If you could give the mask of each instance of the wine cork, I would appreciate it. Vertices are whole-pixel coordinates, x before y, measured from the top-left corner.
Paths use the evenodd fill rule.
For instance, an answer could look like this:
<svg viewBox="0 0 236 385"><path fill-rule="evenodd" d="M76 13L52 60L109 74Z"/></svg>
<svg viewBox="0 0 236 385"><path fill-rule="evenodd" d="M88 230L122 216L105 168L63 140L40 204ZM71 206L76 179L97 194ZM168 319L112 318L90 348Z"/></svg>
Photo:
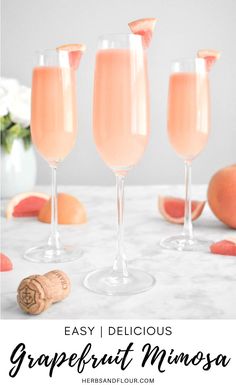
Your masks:
<svg viewBox="0 0 236 385"><path fill-rule="evenodd" d="M54 303L62 300L69 295L71 286L70 281L68 277L63 271L58 270L54 270L42 275L34 275L27 277L21 281L17 291L17 301L22 310L30 314L39 314L46 310Z"/></svg>

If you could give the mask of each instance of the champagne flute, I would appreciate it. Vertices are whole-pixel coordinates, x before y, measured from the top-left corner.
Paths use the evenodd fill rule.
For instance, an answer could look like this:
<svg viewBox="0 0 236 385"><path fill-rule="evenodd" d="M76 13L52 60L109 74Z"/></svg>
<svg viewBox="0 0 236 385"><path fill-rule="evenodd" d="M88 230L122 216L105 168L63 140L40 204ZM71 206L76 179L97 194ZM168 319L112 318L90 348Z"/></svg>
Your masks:
<svg viewBox="0 0 236 385"><path fill-rule="evenodd" d="M69 52L54 49L37 52L37 66L33 69L32 82L31 134L33 143L40 154L47 162L51 168L52 176L51 211L51 233L47 243L28 249L25 253L24 257L33 262L62 262L71 261L81 256L81 251L78 247L69 245L64 246L61 242L57 224L57 192L56 175L58 166L70 152L76 141L77 125L77 108L76 85L76 71L70 64L70 59Z"/></svg>
<svg viewBox="0 0 236 385"><path fill-rule="evenodd" d="M201 58L183 59L172 64L172 71L169 82L168 119L168 134L171 145L179 156L184 160L185 168L185 211L183 231L182 235L171 236L161 241L161 246L168 249L187 250L199 250L204 249L209 245L209 241L195 238L193 234L191 202L191 168L193 159L201 152L206 145L208 138L210 127L210 115L209 80L205 60Z"/></svg>
<svg viewBox="0 0 236 385"><path fill-rule="evenodd" d="M125 177L130 169L136 164L143 154L149 138L149 96L148 89L146 53L143 48L141 36L130 34L110 34L102 36L99 40L98 51L96 57L96 62L94 84L94 97L93 120L94 138L99 154L114 173L116 178L118 221L117 240L117 251L113 266L94 271L88 274L84 282L85 286L92 291L108 295L124 295L133 294L145 291L152 287L155 281L153 277L146 272L134 269L128 269L124 247L123 234L124 181Z"/></svg>

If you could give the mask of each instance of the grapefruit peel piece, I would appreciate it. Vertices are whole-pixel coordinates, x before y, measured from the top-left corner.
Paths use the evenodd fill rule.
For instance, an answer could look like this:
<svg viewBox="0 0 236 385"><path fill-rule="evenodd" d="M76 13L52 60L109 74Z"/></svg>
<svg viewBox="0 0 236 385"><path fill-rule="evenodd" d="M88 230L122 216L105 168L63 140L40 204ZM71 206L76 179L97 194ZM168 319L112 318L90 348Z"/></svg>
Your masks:
<svg viewBox="0 0 236 385"><path fill-rule="evenodd" d="M77 70L79 66L80 62L84 52L85 52L86 48L85 44L66 44L58 47L56 49L63 54L65 51L69 56L69 63L71 68L75 70Z"/></svg>
<svg viewBox="0 0 236 385"><path fill-rule="evenodd" d="M0 272L4 272L11 271L13 269L13 265L9 257L8 258L5 254L1 253L0 254Z"/></svg>
<svg viewBox="0 0 236 385"><path fill-rule="evenodd" d="M217 242L213 243L210 247L210 249L211 253L216 254L224 255L229 256L236 256L236 238L230 238Z"/></svg>
<svg viewBox="0 0 236 385"><path fill-rule="evenodd" d="M157 20L156 18L142 18L144 19L139 19L128 23L129 28L131 29L132 33L137 34L142 36L143 48L148 48L151 42L153 34Z"/></svg>
<svg viewBox="0 0 236 385"><path fill-rule="evenodd" d="M172 223L179 224L183 224L184 222L184 218L185 200L181 198L178 198L170 196L159 196L158 203L159 210L162 216L168 221ZM205 206L206 201L192 201L191 205L192 211L192 219L193 221L197 219L201 214Z"/></svg>
<svg viewBox="0 0 236 385"><path fill-rule="evenodd" d="M212 67L219 58L220 58L221 54L219 51L210 49L202 49L197 52L197 56L198 58L202 58L204 59L206 63L206 67L208 72L210 71Z"/></svg>
<svg viewBox="0 0 236 385"><path fill-rule="evenodd" d="M6 218L9 219L12 217L26 217L37 216L41 208L46 202L49 198L50 197L46 194L41 192L25 192L27 193L22 193L18 194L10 200L7 206L6 211Z"/></svg>

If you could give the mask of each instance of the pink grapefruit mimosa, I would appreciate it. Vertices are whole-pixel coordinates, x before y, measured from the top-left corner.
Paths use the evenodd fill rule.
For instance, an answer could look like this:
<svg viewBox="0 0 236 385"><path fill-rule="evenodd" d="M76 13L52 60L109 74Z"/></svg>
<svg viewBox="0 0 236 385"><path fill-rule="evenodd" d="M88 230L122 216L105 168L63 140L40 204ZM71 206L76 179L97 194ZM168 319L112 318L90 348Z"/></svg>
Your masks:
<svg viewBox="0 0 236 385"><path fill-rule="evenodd" d="M123 232L124 179L129 169L137 163L143 154L147 144L150 130L149 123L149 100L146 52L143 47L141 36L132 34L110 34L102 37L99 41L99 47L96 58L94 85L93 127L95 143L102 158L115 174L116 178L118 224L117 235L117 248L115 260L113 266L91 272L86 277L84 283L87 288L96 292L109 295L128 295L144 291L152 287L155 281L151 275L143 271L128 268L124 249Z"/></svg>
<svg viewBox="0 0 236 385"><path fill-rule="evenodd" d="M161 246L170 249L175 249L180 251L205 250L208 248L209 242L203 239L196 239L193 235L192 219L191 188L191 167L192 161L204 148L207 142L210 128L210 111L209 84L207 67L204 59L197 58L195 59L184 59L173 63L169 83L168 116L168 133L170 142L175 151L185 161L185 209L183 233L179 235L169 237L161 241Z"/></svg>
<svg viewBox="0 0 236 385"><path fill-rule="evenodd" d="M96 57L96 62L94 86L94 112L93 117L94 137L99 152L104 161L114 170L120 169L127 169L136 164L143 154L147 144L149 135L149 101L146 62L143 50L115 49L99 50Z"/></svg>
<svg viewBox="0 0 236 385"><path fill-rule="evenodd" d="M32 80L31 126L32 141L40 154L47 162L51 168L52 176L52 190L50 206L51 208L51 232L48 241L41 245L26 250L24 257L33 262L65 262L74 260L80 257L82 253L80 249L77 245L64 245L61 243L60 236L57 225L57 185L56 180L57 168L60 163L69 154L76 140L77 124L76 72L81 56L85 49L83 44L62 46L55 49L41 51L37 53L37 66L33 69Z"/></svg>

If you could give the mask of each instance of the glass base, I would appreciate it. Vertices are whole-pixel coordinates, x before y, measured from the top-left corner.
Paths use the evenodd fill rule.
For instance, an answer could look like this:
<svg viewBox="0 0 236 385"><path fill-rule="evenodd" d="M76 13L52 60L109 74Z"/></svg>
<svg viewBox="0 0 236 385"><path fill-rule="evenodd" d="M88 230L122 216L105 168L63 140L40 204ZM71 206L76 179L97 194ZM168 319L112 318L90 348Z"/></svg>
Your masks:
<svg viewBox="0 0 236 385"><path fill-rule="evenodd" d="M162 248L175 250L182 251L209 251L209 246L213 243L209 240L201 239L197 239L195 238L191 239L187 237L184 235L178 235L176 236L172 236L161 240L160 244Z"/></svg>
<svg viewBox="0 0 236 385"><path fill-rule="evenodd" d="M92 272L87 275L84 281L85 287L91 291L101 294L112 296L119 295L117 296L137 294L149 290L155 283L155 278L149 274L143 271L134 269L129 269L129 275L125 278L117 273L114 273L111 267L108 268L100 269Z"/></svg>
<svg viewBox="0 0 236 385"><path fill-rule="evenodd" d="M24 258L32 262L41 263L59 263L70 262L76 260L82 256L82 250L75 246L61 246L57 248L53 248L52 246L48 245L44 245L36 247L33 247L27 250L24 255Z"/></svg>

